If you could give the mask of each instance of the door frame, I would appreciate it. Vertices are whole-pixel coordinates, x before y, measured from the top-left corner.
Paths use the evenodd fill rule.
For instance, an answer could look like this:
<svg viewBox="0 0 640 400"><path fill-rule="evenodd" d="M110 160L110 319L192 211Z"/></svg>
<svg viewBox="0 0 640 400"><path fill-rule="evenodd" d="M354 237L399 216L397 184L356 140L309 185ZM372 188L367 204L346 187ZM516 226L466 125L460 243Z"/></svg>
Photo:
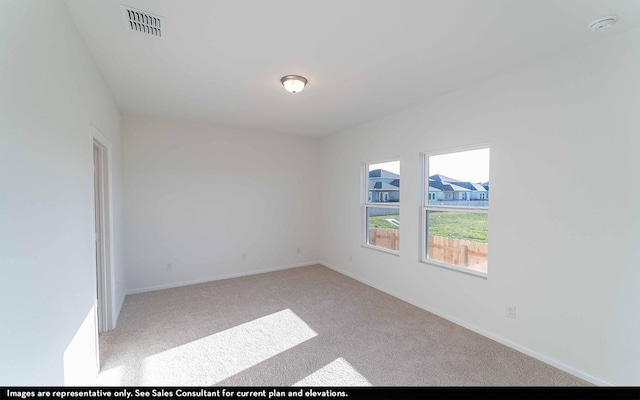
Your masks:
<svg viewBox="0 0 640 400"><path fill-rule="evenodd" d="M94 232L96 232L95 225L95 218L96 214L95 205L96 194L94 179L94 144L98 147L100 154L100 163L98 170L100 177L100 192L102 207L99 217L101 222L100 232L97 232L101 239L100 241L93 240L94 255L97 249L96 244L101 245L101 252L102 268L98 271L98 267L94 262L94 269L96 273L96 290L99 286L99 293L96 293L96 333L109 331L114 328L113 313L115 301L114 268L113 230L112 183L112 159L111 142L91 123L91 153L92 189L92 203Z"/></svg>

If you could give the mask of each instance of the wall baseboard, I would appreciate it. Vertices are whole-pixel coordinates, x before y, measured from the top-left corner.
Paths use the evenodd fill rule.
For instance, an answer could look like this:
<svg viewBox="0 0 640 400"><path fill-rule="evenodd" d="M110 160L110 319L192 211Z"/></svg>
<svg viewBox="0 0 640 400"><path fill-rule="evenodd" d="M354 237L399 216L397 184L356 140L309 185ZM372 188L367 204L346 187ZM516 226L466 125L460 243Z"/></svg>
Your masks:
<svg viewBox="0 0 640 400"><path fill-rule="evenodd" d="M223 275L199 279L152 286L128 290L125 294L129 295L153 291L173 288L209 282L215 281L235 278L282 270L321 264L319 261L308 261L310 262L305 262L275 267L240 273Z"/></svg>
<svg viewBox="0 0 640 400"><path fill-rule="evenodd" d="M572 367L532 350L491 333L446 314L432 308L415 300L389 290L377 284L362 278L352 273L323 261L319 261L318 263L334 271L349 277L383 292L422 309L443 318L472 331L543 362L579 378L598 386L614 386L613 384Z"/></svg>

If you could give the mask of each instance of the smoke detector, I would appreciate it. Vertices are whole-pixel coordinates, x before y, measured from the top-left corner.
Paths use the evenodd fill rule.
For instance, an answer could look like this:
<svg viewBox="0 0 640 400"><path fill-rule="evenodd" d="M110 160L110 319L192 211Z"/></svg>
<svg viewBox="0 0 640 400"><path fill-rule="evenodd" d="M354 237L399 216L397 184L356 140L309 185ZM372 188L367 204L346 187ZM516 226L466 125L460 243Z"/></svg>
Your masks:
<svg viewBox="0 0 640 400"><path fill-rule="evenodd" d="M610 15L612 16L608 16L600 18L594 21L589 25L589 29L594 32L598 32L599 31L604 30L612 26L616 21L618 17L614 15Z"/></svg>
<svg viewBox="0 0 640 400"><path fill-rule="evenodd" d="M129 6L121 5L121 12L125 25L130 30L161 38L165 36L165 18L160 16L156 15L140 10L135 9Z"/></svg>

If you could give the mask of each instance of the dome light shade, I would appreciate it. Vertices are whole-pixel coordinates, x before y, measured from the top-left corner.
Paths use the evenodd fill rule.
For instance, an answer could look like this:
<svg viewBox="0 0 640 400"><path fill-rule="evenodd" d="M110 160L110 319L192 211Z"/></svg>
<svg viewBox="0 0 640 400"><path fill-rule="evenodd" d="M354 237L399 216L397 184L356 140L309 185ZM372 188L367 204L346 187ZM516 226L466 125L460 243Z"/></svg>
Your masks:
<svg viewBox="0 0 640 400"><path fill-rule="evenodd" d="M594 32L596 32L610 28L616 21L619 18L615 15L611 15L609 16L603 17L599 19L592 22L589 26L590 30Z"/></svg>
<svg viewBox="0 0 640 400"><path fill-rule="evenodd" d="M285 89L291 93L297 93L303 90L307 83L307 79L301 76L295 75L288 75L281 78L281 81Z"/></svg>

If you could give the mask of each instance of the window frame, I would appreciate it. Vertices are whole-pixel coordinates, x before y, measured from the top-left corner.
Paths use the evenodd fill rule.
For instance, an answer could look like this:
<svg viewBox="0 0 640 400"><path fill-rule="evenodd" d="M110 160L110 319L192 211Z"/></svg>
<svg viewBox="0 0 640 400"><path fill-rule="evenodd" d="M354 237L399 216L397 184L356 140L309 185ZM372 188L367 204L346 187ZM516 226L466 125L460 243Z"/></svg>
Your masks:
<svg viewBox="0 0 640 400"><path fill-rule="evenodd" d="M369 166L372 165L390 162L398 162L400 166L398 175L401 175L401 168L400 156L391 158L369 162L363 162L361 168L361 189L362 193L361 198L361 219L362 223L361 236L361 246L367 248L378 251L397 256L400 256L400 250L393 250L369 244L368 231L368 208L381 208L398 209L398 215L400 215L400 201L396 202L377 202L369 201ZM399 195L400 200L402 199L401 188L400 186ZM400 231L400 227L398 227L398 231Z"/></svg>
<svg viewBox="0 0 640 400"><path fill-rule="evenodd" d="M491 146L489 142L484 142L476 144L423 152L420 154L421 164L421 172L420 197L421 195L420 207L419 240L420 238L419 260L420 262L440 267L487 279L489 275L488 262L489 256L487 253L487 273L428 258L428 212L432 211L487 214L489 220L490 207L444 206L446 205L429 205L429 157L434 156L483 149L489 149L491 154ZM489 168L489 181L490 183L491 168ZM490 154L489 161L492 159Z"/></svg>

